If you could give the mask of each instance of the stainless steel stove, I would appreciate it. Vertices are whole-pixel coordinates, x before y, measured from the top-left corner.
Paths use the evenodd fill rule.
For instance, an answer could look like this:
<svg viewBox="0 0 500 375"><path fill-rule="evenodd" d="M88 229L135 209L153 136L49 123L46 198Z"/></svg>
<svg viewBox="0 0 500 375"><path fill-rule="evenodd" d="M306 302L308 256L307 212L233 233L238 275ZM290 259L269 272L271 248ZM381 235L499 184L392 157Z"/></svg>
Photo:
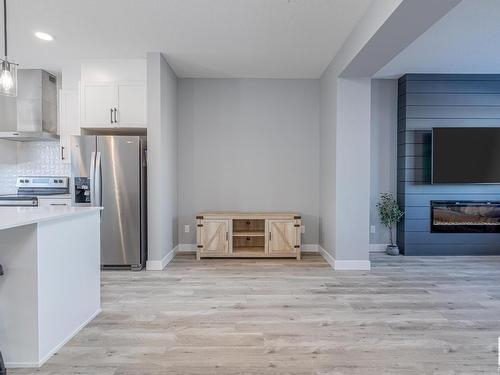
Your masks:
<svg viewBox="0 0 500 375"><path fill-rule="evenodd" d="M21 176L17 178L16 186L17 188L17 194L0 195L0 206L38 206L38 196L48 196L69 194L69 177L51 176Z"/></svg>

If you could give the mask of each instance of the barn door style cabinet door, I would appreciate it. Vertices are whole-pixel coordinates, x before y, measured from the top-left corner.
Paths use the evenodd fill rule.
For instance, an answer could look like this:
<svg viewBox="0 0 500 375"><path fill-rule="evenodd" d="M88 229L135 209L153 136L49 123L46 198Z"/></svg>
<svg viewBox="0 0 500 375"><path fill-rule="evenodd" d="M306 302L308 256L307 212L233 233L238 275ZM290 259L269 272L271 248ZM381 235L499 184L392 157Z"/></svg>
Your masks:
<svg viewBox="0 0 500 375"><path fill-rule="evenodd" d="M147 126L146 83L140 81L136 82L128 81L118 81L114 82L80 82L80 123L82 127L93 128L143 128Z"/></svg>
<svg viewBox="0 0 500 375"><path fill-rule="evenodd" d="M220 219L208 219L206 220L199 220L203 223L197 223L199 236L198 248L202 251L205 256L223 256L229 254L230 244L229 234L231 225L230 220Z"/></svg>
<svg viewBox="0 0 500 375"><path fill-rule="evenodd" d="M208 212L197 215L197 258L210 257L292 257L300 259L301 253L301 216L295 213L258 213L236 212Z"/></svg>
<svg viewBox="0 0 500 375"><path fill-rule="evenodd" d="M300 246L300 224L296 224L294 220L267 220L268 228L268 253L279 256L281 254L286 255L291 253L294 254ZM299 227L297 231L296 225Z"/></svg>

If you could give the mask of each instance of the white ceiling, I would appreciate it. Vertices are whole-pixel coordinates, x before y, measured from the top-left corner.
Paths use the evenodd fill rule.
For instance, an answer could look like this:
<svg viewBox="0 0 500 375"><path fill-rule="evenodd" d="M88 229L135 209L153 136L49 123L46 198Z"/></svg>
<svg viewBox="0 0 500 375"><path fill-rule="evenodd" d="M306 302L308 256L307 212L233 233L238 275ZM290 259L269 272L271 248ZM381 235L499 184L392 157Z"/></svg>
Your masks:
<svg viewBox="0 0 500 375"><path fill-rule="evenodd" d="M60 71L64 65L76 60L103 58L144 58L148 51L163 52L179 77L261 77L284 78L318 78L327 66L373 0L88 0L8 0L9 44L9 55L21 64L22 68L42 68L52 71ZM33 37L34 31L44 31L56 37L54 42L44 42Z"/></svg>
<svg viewBox="0 0 500 375"><path fill-rule="evenodd" d="M500 0L464 0L405 49L374 76L378 78L396 78L406 73L464 73L500 73Z"/></svg>

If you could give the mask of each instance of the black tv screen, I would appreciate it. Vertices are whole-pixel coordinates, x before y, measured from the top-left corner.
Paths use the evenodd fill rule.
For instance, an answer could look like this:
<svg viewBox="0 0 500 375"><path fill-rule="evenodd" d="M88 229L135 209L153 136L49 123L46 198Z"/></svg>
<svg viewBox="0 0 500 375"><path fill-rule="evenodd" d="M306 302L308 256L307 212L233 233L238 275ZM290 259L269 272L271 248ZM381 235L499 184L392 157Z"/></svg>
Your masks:
<svg viewBox="0 0 500 375"><path fill-rule="evenodd" d="M432 183L500 183L500 128L433 128L432 137Z"/></svg>

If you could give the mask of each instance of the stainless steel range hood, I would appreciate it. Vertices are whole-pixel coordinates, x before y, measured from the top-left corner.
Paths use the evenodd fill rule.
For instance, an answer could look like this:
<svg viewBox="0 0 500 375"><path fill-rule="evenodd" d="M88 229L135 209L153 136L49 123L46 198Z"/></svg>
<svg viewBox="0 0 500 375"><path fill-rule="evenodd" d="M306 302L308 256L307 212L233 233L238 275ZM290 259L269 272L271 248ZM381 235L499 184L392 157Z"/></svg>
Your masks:
<svg viewBox="0 0 500 375"><path fill-rule="evenodd" d="M57 92L56 77L48 72L38 69L21 69L17 71L18 85L18 96L13 98L5 96L0 96L0 139L15 141L56 141L60 138L57 134Z"/></svg>

